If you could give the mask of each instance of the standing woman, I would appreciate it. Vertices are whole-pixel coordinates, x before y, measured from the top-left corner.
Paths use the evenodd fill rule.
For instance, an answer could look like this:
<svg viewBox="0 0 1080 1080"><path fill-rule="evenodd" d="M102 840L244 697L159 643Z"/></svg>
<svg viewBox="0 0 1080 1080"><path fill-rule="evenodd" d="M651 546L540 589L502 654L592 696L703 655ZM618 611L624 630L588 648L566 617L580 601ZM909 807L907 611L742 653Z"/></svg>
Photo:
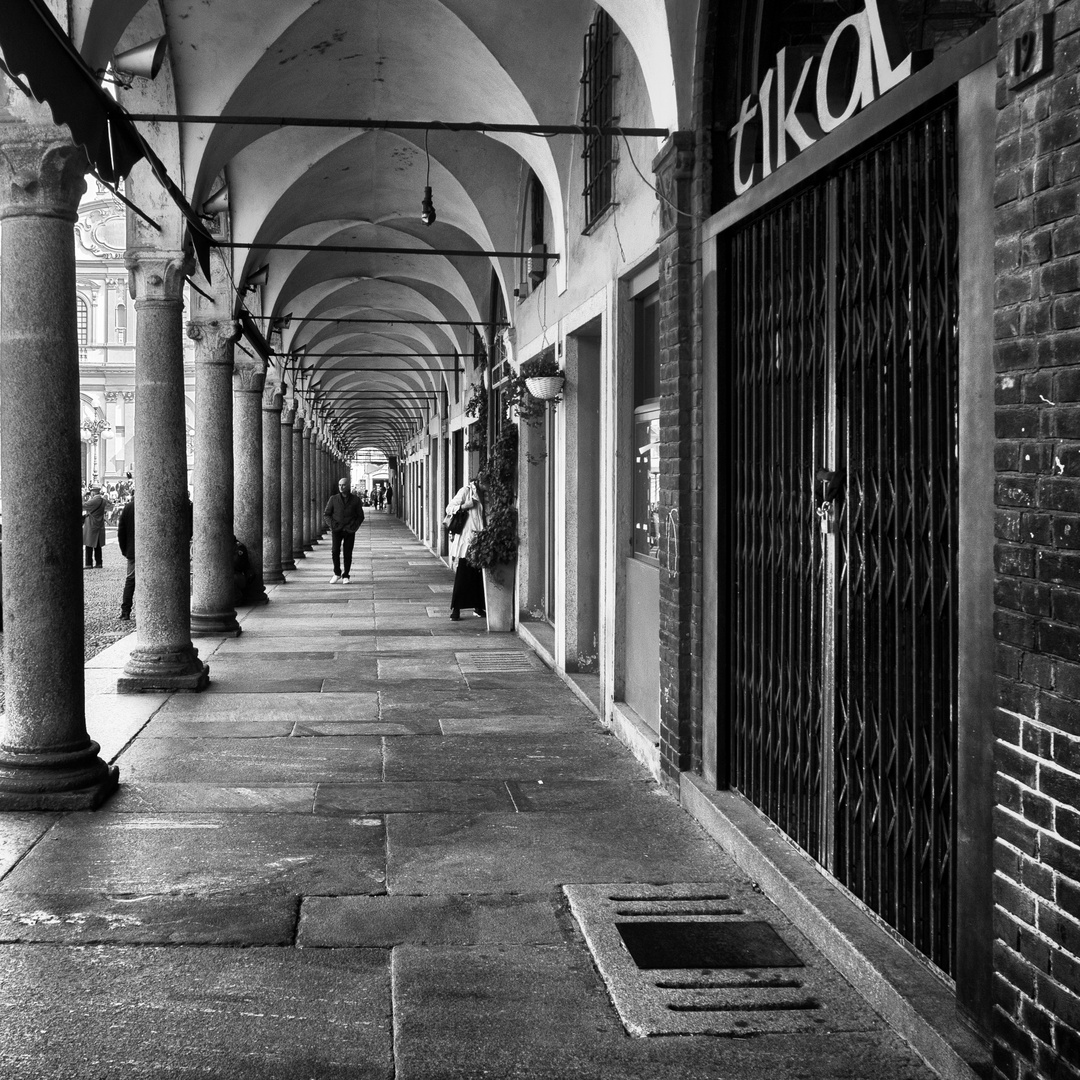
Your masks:
<svg viewBox="0 0 1080 1080"><path fill-rule="evenodd" d="M83 539L85 554L85 568L102 568L102 548L105 541L105 516L110 504L104 497L100 485L91 485L89 493L83 502Z"/></svg>
<svg viewBox="0 0 1080 1080"><path fill-rule="evenodd" d="M472 480L458 491L447 506L443 524L447 528L450 539L449 552L452 564L456 569L451 604L450 619L459 620L461 608L473 607L479 617L486 617L484 585L481 571L467 560L466 554L474 534L484 528L482 502L476 482Z"/></svg>

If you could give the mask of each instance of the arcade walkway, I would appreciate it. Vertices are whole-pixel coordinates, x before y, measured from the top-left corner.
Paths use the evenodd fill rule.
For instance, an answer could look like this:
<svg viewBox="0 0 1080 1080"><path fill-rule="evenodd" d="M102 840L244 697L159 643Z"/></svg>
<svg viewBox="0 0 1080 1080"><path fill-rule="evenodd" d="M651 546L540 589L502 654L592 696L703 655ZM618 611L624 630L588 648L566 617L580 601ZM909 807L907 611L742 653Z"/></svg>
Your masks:
<svg viewBox="0 0 1080 1080"><path fill-rule="evenodd" d="M447 619L451 574L395 520L373 510L359 535L351 585L330 585L329 544L320 544L264 607L244 611L240 639L197 641L211 668L211 688L201 695L119 698L114 689L131 637L87 666L89 732L121 770L121 791L98 813L0 815L0 1074L7 1080L207 1077L228 1080L485 1077L604 1078L926 1078L932 1075L550 672L512 635L488 635L479 618ZM659 916L684 928L737 927L737 933L690 940L690 956L713 950L714 971L640 971L618 944L614 922L642 923L644 947L661 953L660 969L689 965L675 941L650 938ZM647 1030L718 1031L745 1037L634 1037L624 1027L575 913L579 911L624 1008ZM753 938L756 964L724 967ZM619 888L563 890L570 883L619 883Z"/></svg>

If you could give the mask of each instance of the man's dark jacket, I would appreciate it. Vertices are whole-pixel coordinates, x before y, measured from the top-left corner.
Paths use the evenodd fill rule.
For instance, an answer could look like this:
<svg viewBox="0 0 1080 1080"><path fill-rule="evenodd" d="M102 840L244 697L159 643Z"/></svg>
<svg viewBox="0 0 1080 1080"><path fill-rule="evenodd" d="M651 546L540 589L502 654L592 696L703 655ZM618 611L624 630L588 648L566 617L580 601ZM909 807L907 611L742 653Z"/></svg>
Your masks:
<svg viewBox="0 0 1080 1080"><path fill-rule="evenodd" d="M120 549L126 559L135 559L135 527L134 496L122 509L118 524L117 538Z"/></svg>
<svg viewBox="0 0 1080 1080"><path fill-rule="evenodd" d="M363 507L360 498L356 495L350 492L343 496L339 491L330 498L324 510L324 519L333 531L340 531L355 532L364 521Z"/></svg>

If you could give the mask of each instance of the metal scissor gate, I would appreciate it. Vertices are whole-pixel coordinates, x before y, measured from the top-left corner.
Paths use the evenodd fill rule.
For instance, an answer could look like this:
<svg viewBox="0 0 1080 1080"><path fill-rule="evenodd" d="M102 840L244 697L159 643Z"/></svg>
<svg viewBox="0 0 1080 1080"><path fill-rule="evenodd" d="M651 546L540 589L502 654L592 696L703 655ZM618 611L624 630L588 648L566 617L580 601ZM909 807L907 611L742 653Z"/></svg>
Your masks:
<svg viewBox="0 0 1080 1080"><path fill-rule="evenodd" d="M951 971L954 935L958 431L958 279L955 103L938 109L728 235L729 352L721 361L731 436L721 473L727 507L729 780L861 900L945 971Z"/></svg>

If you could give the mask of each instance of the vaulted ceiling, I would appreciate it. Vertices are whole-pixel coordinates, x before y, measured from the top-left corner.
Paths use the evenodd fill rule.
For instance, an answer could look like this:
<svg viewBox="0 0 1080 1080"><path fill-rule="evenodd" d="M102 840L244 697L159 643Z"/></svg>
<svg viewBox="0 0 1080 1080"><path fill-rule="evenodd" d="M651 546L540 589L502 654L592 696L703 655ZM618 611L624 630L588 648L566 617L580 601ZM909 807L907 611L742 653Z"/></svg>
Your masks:
<svg viewBox="0 0 1080 1080"><path fill-rule="evenodd" d="M523 250L522 199L530 173L543 183L552 249L565 252L570 181L581 138L427 128L427 124L463 122L507 125L578 124L583 38L597 9L589 0L271 0L73 0L73 39L92 68L103 68L112 55L163 34L169 43L165 66L153 82L138 79L116 96L130 112L202 117L299 117L328 121L371 120L424 126L255 126L222 120L139 124L196 208L224 183L229 193L228 221L220 226L234 245L293 244L315 250L231 249L231 279L238 287L255 268L267 267L266 285L244 300L258 315L293 317L273 345L301 362L351 448L372 444L391 449L417 422L408 394L442 389L451 380L452 354L472 353L472 330L465 323L489 318L492 275L507 301L520 271L514 258L422 253L431 249L470 252ZM647 100L636 123L675 128L688 119L689 102L678 100L676 65L690 66L696 5L679 0L602 0L636 55ZM420 221L421 199L430 184L438 219L428 227ZM330 245L390 249L367 253L324 250ZM559 262L551 286L565 288L567 266ZM378 400L392 415L376 416L369 406Z"/></svg>

